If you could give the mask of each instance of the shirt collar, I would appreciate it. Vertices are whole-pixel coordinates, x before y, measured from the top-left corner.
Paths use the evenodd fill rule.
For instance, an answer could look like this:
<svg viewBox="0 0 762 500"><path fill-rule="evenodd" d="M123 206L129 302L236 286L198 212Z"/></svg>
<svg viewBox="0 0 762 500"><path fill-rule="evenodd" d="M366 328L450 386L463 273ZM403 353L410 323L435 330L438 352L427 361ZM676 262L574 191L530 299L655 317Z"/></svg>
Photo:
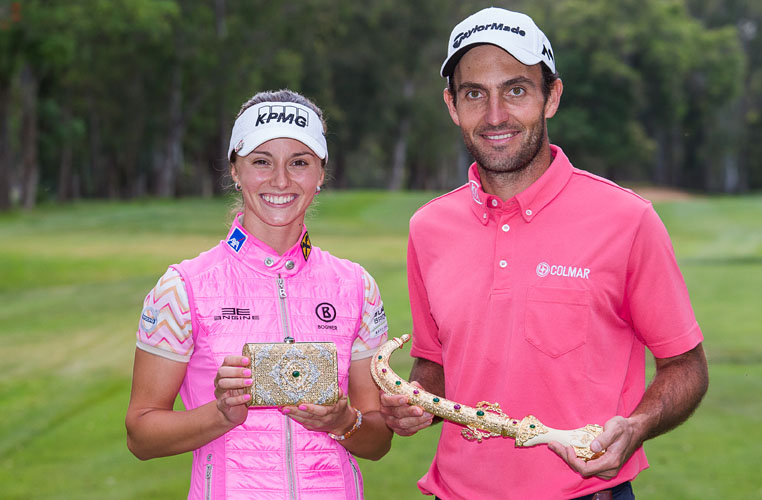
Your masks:
<svg viewBox="0 0 762 500"><path fill-rule="evenodd" d="M303 226L301 234L297 243L282 255L280 255L268 245L247 232L241 223L242 213L238 213L235 218L226 239L219 243L235 258L260 271L281 275L294 275L305 266L312 251L312 247L307 229Z"/></svg>
<svg viewBox="0 0 762 500"><path fill-rule="evenodd" d="M526 222L531 222L560 192L567 183L571 175L573 167L560 147L554 145L550 145L553 161L544 174L527 188L509 200L504 201L496 196L485 193L482 188L477 166L474 162L469 169L469 185L471 193L471 203L472 211L482 224L486 225L494 214L498 214L518 208Z"/></svg>

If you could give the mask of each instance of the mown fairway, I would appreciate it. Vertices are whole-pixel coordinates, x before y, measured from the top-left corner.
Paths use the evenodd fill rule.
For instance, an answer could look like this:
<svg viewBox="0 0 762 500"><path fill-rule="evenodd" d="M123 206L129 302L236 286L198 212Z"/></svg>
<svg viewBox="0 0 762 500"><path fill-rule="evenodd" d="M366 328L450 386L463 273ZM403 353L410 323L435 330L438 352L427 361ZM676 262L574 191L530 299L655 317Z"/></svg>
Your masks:
<svg viewBox="0 0 762 500"><path fill-rule="evenodd" d="M168 265L208 249L227 234L227 201L180 200L121 203L84 203L0 216L0 498L117 499L184 498L187 493L190 455L141 463L126 450L123 418L129 395L135 331L143 298ZM762 498L759 464L762 432L762 197L700 198L656 205L670 232L704 333L712 386L697 414L686 425L646 445L652 467L634 482L638 498ZM378 280L394 335L410 331L404 269L407 221L415 209L433 196L429 193L346 192L322 194L309 223L313 244L363 264ZM392 452L380 462L362 462L368 500L422 498L415 485L433 455L438 429L410 438L395 438ZM406 376L410 364L405 354L397 354L397 370ZM465 473L480 464L464 464Z"/></svg>

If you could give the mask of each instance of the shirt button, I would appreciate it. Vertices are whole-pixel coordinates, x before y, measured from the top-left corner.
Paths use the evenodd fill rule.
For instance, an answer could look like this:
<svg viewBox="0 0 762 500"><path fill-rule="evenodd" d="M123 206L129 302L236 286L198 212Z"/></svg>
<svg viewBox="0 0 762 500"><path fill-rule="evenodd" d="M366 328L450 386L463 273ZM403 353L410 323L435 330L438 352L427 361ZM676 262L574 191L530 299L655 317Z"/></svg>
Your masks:
<svg viewBox="0 0 762 500"><path fill-rule="evenodd" d="M507 266L507 261L505 260L500 260L499 262L499 266L502 268L506 268Z"/></svg>
<svg viewBox="0 0 762 500"><path fill-rule="evenodd" d="M272 267L274 264L274 259L273 259L270 257L266 257L264 260L264 262L265 266L270 267Z"/></svg>
<svg viewBox="0 0 762 500"><path fill-rule="evenodd" d="M488 214L486 213L483 214L483 219L484 219L486 220L488 216Z"/></svg>
<svg viewBox="0 0 762 500"><path fill-rule="evenodd" d="M502 231L507 232L510 230L510 226L508 224L504 224L502 227Z"/></svg>
<svg viewBox="0 0 762 500"><path fill-rule="evenodd" d="M498 200L494 199L492 199L491 203L493 207L497 207L498 205Z"/></svg>
<svg viewBox="0 0 762 500"><path fill-rule="evenodd" d="M290 260L288 260L285 265L285 268L288 270L292 270L295 266L295 265L294 261Z"/></svg>
<svg viewBox="0 0 762 500"><path fill-rule="evenodd" d="M532 214L533 213L531 209L527 209L525 212L525 213L527 216L531 216Z"/></svg>

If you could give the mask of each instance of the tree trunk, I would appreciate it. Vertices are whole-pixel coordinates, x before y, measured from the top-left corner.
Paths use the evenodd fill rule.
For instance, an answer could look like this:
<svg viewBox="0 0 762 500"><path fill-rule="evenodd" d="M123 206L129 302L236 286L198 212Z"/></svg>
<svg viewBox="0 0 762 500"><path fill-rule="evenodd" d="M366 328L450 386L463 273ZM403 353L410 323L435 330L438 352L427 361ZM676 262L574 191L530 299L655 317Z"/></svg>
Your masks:
<svg viewBox="0 0 762 500"><path fill-rule="evenodd" d="M392 166L388 189L392 191L399 191L402 187L404 180L406 168L406 162L408 138L411 125L411 120L409 116L401 118L398 130L398 136L394 148L392 162Z"/></svg>
<svg viewBox="0 0 762 500"><path fill-rule="evenodd" d="M393 153L391 174L388 189L394 191L398 191L402 188L404 180L406 168L407 147L411 125L410 106L409 104L414 94L414 85L412 79L408 79L404 82L402 91L403 99L401 108L402 114L399 120L398 134Z"/></svg>
<svg viewBox="0 0 762 500"><path fill-rule="evenodd" d="M176 194L177 175L180 171L183 161L182 141L184 133L184 120L182 114L182 78L180 66L177 62L172 69L172 73L168 112L169 122L164 151L164 157L157 173L157 195L161 197L172 197Z"/></svg>
<svg viewBox="0 0 762 500"><path fill-rule="evenodd" d="M22 178L22 201L24 209L31 209L35 207L39 181L38 146L38 127L37 112L38 90L39 86L37 77L31 67L27 63L21 71L21 95L22 107L21 130Z"/></svg>
<svg viewBox="0 0 762 500"><path fill-rule="evenodd" d="M101 161L102 151L101 128L101 120L96 106L91 98L88 103L89 109L89 151L90 161L86 164L81 181L82 189L80 194L86 197L95 195L99 196L103 194L101 190L99 181L103 167L105 163Z"/></svg>
<svg viewBox="0 0 762 500"><path fill-rule="evenodd" d="M208 194L205 187L201 195L205 197L224 191L222 179L227 175L228 167L227 151L229 140L231 118L225 104L225 87L219 85L217 95L217 130L216 147L212 161L205 161L208 182L201 185L205 186L210 185L211 189ZM220 74L225 74L225 70L228 66L229 57L225 47L225 40L227 36L227 30L225 13L226 9L225 0L216 0L215 7L216 32L219 50L218 55Z"/></svg>
<svg viewBox="0 0 762 500"><path fill-rule="evenodd" d="M3 79L0 83L0 211L8 211L11 207L11 199L10 195L11 185L12 155L10 147L9 132L10 83L10 82Z"/></svg>
<svg viewBox="0 0 762 500"><path fill-rule="evenodd" d="M64 141L61 151L58 184L58 201L63 202L68 201L72 198L73 188L72 163L73 153L73 149L70 141Z"/></svg>

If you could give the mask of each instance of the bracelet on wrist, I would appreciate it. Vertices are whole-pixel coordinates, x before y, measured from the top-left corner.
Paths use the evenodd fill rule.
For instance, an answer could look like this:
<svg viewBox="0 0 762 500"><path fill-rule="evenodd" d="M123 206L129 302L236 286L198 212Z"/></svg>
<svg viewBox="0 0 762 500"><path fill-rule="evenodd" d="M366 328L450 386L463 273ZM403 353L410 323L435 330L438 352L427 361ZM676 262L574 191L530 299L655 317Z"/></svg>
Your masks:
<svg viewBox="0 0 762 500"><path fill-rule="evenodd" d="M353 408L356 413L356 420L352 428L348 431L341 435L337 435L329 432L328 435L331 438L338 441L342 441L348 438L354 434L358 430L362 424L362 414L359 409Z"/></svg>

